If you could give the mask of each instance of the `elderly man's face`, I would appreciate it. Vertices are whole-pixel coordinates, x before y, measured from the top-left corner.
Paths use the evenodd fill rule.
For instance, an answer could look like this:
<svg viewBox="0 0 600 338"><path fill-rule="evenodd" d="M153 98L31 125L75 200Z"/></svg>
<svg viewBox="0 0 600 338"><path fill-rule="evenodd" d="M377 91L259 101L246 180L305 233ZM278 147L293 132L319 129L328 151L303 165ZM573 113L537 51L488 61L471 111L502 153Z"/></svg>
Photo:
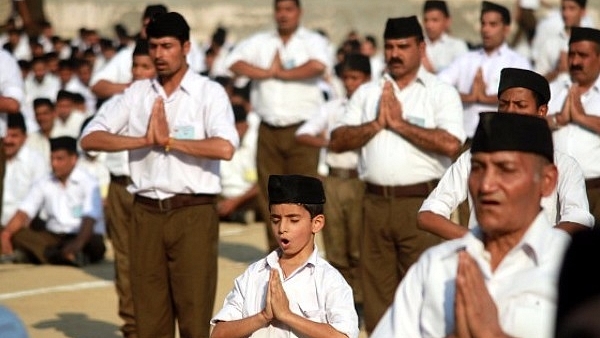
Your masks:
<svg viewBox="0 0 600 338"><path fill-rule="evenodd" d="M541 197L549 195L554 189L556 182L556 167L545 162L540 156L529 153L514 151L477 152L472 155L471 164L472 166L468 181L469 189L474 201L476 217L486 235L493 236L516 232L525 231L541 209L540 204Z"/></svg>
<svg viewBox="0 0 600 338"><path fill-rule="evenodd" d="M543 105L538 108L534 93L529 89L521 87L514 87L505 90L499 95L498 111L524 114L529 115L545 116L547 112L547 105Z"/></svg>
<svg viewBox="0 0 600 338"><path fill-rule="evenodd" d="M596 81L600 73L600 54L598 44L594 42L585 40L572 43L569 46L568 58L569 70L572 81L584 86L589 86Z"/></svg>
<svg viewBox="0 0 600 338"><path fill-rule="evenodd" d="M384 42L384 56L390 75L395 79L399 79L417 72L420 66L421 59L425 52L425 43L422 41L418 41L417 37L406 37L408 38L392 39L386 39Z"/></svg>

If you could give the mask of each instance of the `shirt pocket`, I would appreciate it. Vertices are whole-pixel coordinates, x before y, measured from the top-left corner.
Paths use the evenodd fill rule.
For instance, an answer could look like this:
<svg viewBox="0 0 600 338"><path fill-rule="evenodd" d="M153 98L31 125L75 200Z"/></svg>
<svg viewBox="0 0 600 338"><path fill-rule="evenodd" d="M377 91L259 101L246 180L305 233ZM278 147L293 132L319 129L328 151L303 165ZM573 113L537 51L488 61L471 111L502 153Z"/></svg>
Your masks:
<svg viewBox="0 0 600 338"><path fill-rule="evenodd" d="M529 295L523 300L514 305L514 310L511 315L512 319L510 321L515 325L511 325L514 330L510 330L509 334L521 337L538 337L542 338L546 337L551 338L553 332L556 308L555 304L544 298Z"/></svg>

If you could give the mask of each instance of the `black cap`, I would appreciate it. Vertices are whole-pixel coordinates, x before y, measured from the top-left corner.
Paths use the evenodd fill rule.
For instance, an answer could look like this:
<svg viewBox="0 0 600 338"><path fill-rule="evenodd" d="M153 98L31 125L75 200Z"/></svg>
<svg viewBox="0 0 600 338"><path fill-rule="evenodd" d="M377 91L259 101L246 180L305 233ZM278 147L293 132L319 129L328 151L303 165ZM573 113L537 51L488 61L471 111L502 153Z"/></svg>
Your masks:
<svg viewBox="0 0 600 338"><path fill-rule="evenodd" d="M7 123L7 127L10 129L19 129L23 131L25 133L27 132L25 120L23 114L19 112L15 113L8 114Z"/></svg>
<svg viewBox="0 0 600 338"><path fill-rule="evenodd" d="M408 17L390 18L387 20L385 29L384 34L384 39L400 39L414 36L422 39L423 35L421 26L417 19L417 17L413 15Z"/></svg>
<svg viewBox="0 0 600 338"><path fill-rule="evenodd" d="M77 153L77 141L75 138L68 136L60 136L62 137L51 138L50 141L50 146L51 152L57 151L58 150L65 150L70 153Z"/></svg>
<svg viewBox="0 0 600 338"><path fill-rule="evenodd" d="M146 33L149 38L160 38L169 36L172 37L176 37L181 40L188 41L189 37L190 28L185 19L182 15L176 12L171 12L164 14L160 14L153 17L146 28Z"/></svg>
<svg viewBox="0 0 600 338"><path fill-rule="evenodd" d="M587 0L570 0L578 4L580 7L585 9L587 5Z"/></svg>
<svg viewBox="0 0 600 338"><path fill-rule="evenodd" d="M426 0L423 7L423 13L427 12L431 10L438 10L442 12L446 17L450 17L446 1L438 0Z"/></svg>
<svg viewBox="0 0 600 338"><path fill-rule="evenodd" d="M576 42L583 41L591 41L600 44L600 30L595 29L586 27L571 27L571 34L569 44Z"/></svg>
<svg viewBox="0 0 600 338"><path fill-rule="evenodd" d="M546 104L549 102L551 95L548 81L541 75L533 71L515 68L505 68L501 70L500 82L498 89L498 99L505 90L510 88L519 87L526 88L538 94L543 100L542 104Z"/></svg>
<svg viewBox="0 0 600 338"><path fill-rule="evenodd" d="M148 5L145 9L143 16L144 19L150 19L154 17L156 15L162 14L166 14L168 11L165 5L160 4L156 4L154 5Z"/></svg>
<svg viewBox="0 0 600 338"><path fill-rule="evenodd" d="M344 60L342 66L342 70L348 70L357 71L361 72L370 76L371 74L371 66L369 57L363 54L357 53L350 53L344 57Z"/></svg>
<svg viewBox="0 0 600 338"><path fill-rule="evenodd" d="M325 195L322 183L319 179L313 177L300 175L270 175L268 185L269 205L276 204L292 203L307 204L325 204Z"/></svg>
<svg viewBox="0 0 600 338"><path fill-rule="evenodd" d="M482 4L481 10L481 14L492 11L501 14L502 18L502 21L506 24L510 24L511 20L511 18L509 9L504 6L491 2L487 1L483 1Z"/></svg>
<svg viewBox="0 0 600 338"><path fill-rule="evenodd" d="M552 135L546 120L537 116L514 113L483 112L479 114L480 119L472 141L471 153L484 152L509 151L517 151L538 154L553 162L553 146Z"/></svg>

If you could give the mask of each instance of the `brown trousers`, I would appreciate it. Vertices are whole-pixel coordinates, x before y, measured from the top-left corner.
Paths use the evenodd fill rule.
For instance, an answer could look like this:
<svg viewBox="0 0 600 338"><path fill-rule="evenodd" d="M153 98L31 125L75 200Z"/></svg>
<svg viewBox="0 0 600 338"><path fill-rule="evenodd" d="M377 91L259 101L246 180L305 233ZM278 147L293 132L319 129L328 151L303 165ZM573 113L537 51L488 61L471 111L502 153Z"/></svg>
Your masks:
<svg viewBox="0 0 600 338"><path fill-rule="evenodd" d="M600 188L586 188L590 212L594 216L595 220L595 227L600 227Z"/></svg>
<svg viewBox="0 0 600 338"><path fill-rule="evenodd" d="M125 337L137 337L137 331L135 323L133 299L130 282L129 241L129 228L131 225L131 216L133 204L133 195L126 190L126 182L118 183L111 181L106 199L107 203L106 223L108 235L112 243L114 256L115 280L115 284L118 297L118 312L125 324L120 328Z"/></svg>
<svg viewBox="0 0 600 338"><path fill-rule="evenodd" d="M362 236L363 226L363 200L365 187L363 182L357 178L348 178L326 177L324 183L326 202L324 206L325 225L322 231L327 261L334 266L344 277L353 290L354 299L355 303L362 303L363 299L361 285L359 277L360 240Z"/></svg>
<svg viewBox="0 0 600 338"><path fill-rule="evenodd" d="M259 128L259 132L257 148L257 166L259 190L258 200L258 204L261 214L267 225L266 229L269 248L269 252L277 248L278 244L270 230L269 222L270 216L268 208L268 179L271 174L298 174L317 177L317 170L319 154L319 148L301 145L296 142L295 137L295 132L300 125L298 124L287 127L272 127L262 123Z"/></svg>
<svg viewBox="0 0 600 338"><path fill-rule="evenodd" d="M417 228L417 213L424 200L424 197L402 197L390 198L366 193L364 200L364 236L362 237L360 263L364 302L364 312L365 326L368 333L372 332L378 322L392 302L398 285L405 275L408 269L418 258L422 252L428 248L441 242L441 238Z"/></svg>
<svg viewBox="0 0 600 338"><path fill-rule="evenodd" d="M219 218L214 204L191 206L162 212L134 201L130 237L130 256L131 284L135 309L135 314L139 338L175 338L175 319L179 329L179 338L194 338L209 337L210 323L214 306L217 278L217 267L219 228Z"/></svg>

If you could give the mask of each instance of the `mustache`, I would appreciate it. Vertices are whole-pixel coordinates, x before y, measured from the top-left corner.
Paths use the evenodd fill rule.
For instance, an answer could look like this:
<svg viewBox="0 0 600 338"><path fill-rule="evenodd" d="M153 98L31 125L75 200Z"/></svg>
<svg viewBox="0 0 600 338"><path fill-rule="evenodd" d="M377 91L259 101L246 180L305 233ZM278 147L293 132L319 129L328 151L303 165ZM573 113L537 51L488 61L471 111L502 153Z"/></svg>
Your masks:
<svg viewBox="0 0 600 338"><path fill-rule="evenodd" d="M583 69L583 67L579 65L574 65L570 67L569 70L572 71L582 71Z"/></svg>
<svg viewBox="0 0 600 338"><path fill-rule="evenodd" d="M389 58L388 64L392 64L396 63L403 64L403 61L401 59L397 58L391 58L390 60Z"/></svg>

